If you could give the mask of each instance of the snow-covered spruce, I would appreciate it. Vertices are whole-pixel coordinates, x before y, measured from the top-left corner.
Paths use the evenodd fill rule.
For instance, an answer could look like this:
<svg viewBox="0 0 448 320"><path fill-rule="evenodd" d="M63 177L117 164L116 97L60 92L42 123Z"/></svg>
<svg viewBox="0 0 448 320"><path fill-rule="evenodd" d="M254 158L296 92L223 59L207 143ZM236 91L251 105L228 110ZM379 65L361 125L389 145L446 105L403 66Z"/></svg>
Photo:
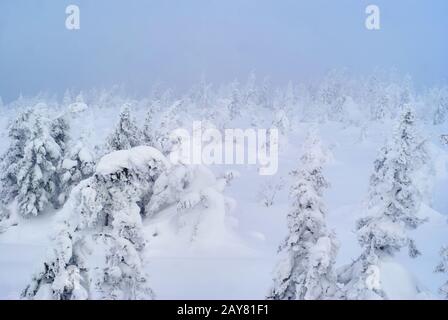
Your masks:
<svg viewBox="0 0 448 320"><path fill-rule="evenodd" d="M386 260L390 260L402 249L407 247L411 257L415 257L420 254L413 239L409 236L408 231L415 229L426 220L418 216L421 200L420 192L415 180L415 173L427 160L427 155L423 139L417 134L414 112L410 109L406 109L401 116L400 122L396 129L391 143L381 149L380 155L374 164L374 172L371 177L368 214L357 222L357 233L359 242L363 250L361 255L352 264L341 269L339 280L345 284L344 293L346 299L384 299L388 298L381 285L381 263Z"/></svg>
<svg viewBox="0 0 448 320"><path fill-rule="evenodd" d="M438 125L445 123L448 117L448 87L436 88L431 89L428 93L428 102L434 107L433 124Z"/></svg>
<svg viewBox="0 0 448 320"><path fill-rule="evenodd" d="M30 138L25 143L23 158L18 161L18 165L19 169L17 177L17 183L19 187L17 199L20 213L24 216L37 216L46 210L50 206L57 207L58 203L59 187L59 181L58 170L63 158L63 140L58 136L59 132L53 128L53 123L47 118L39 113L34 116L30 131L31 129Z"/></svg>
<svg viewBox="0 0 448 320"><path fill-rule="evenodd" d="M289 234L281 248L281 252L285 257L279 264L275 274L274 283L268 298L278 300L301 300L332 299L336 298L337 292L336 278L333 269L338 248L333 232L329 230L326 224L326 212L322 198L324 189L328 188L328 183L322 173L322 166L325 160L323 156L323 150L320 142L316 136L309 136L304 147L304 153L301 158L300 169L293 171L292 175L294 180L290 191L290 195L293 201L291 210L287 217Z"/></svg>
<svg viewBox="0 0 448 320"><path fill-rule="evenodd" d="M386 200L384 198L387 194L387 188L389 188L388 182L390 181L391 168L390 163L393 151L392 149L393 147L391 143L386 142L386 144L380 148L377 158L374 160L374 164L373 172L370 177L368 195L368 208L372 208Z"/></svg>
<svg viewBox="0 0 448 320"><path fill-rule="evenodd" d="M0 171L0 199L2 204L7 205L18 195L19 189L18 180L19 168L20 170L19 162L23 159L25 152L25 146L31 135L30 123L30 119L32 115L32 110L30 109L20 113L18 116L10 125L8 135L10 140L10 144L8 148L1 158Z"/></svg>
<svg viewBox="0 0 448 320"><path fill-rule="evenodd" d="M241 101L239 87L238 89L239 83L235 81L231 83L230 87L231 95L230 93L230 98L228 100L227 109L229 120L232 121L239 117L241 114L241 104L240 99Z"/></svg>
<svg viewBox="0 0 448 320"><path fill-rule="evenodd" d="M156 124L155 120L156 116L156 106L152 103L149 107L149 109L146 114L142 133L143 134L143 138L145 145L147 145L153 147L155 146L155 130Z"/></svg>
<svg viewBox="0 0 448 320"><path fill-rule="evenodd" d="M2 184L1 191L2 203L6 205L17 197L20 213L25 216L36 215L44 212L48 205L58 207L58 197L60 193L60 183L58 171L67 146L69 125L65 118L61 116L50 120L45 104L40 104L33 108L21 113L10 127L9 135L11 139L11 144L1 160L1 180Z"/></svg>
<svg viewBox="0 0 448 320"><path fill-rule="evenodd" d="M141 145L141 133L136 123L135 119L132 118L129 105L125 104L122 108L119 116L119 120L113 133L108 137L107 146L110 151L125 150Z"/></svg>
<svg viewBox="0 0 448 320"><path fill-rule="evenodd" d="M184 101L180 100L175 102L170 106L166 108L168 109L161 114L157 129L154 132L154 141L153 143L157 149L161 150L164 155L170 154L173 150L178 141L173 140L172 131L181 127L181 122L179 116L181 107Z"/></svg>
<svg viewBox="0 0 448 320"><path fill-rule="evenodd" d="M143 268L143 254L146 244L145 236L142 230L142 202L152 191L152 185L159 175L169 168L169 163L159 151L150 147L137 147L129 150L117 151L105 156L99 161L95 175L83 181L73 189L67 202L61 211L53 247L41 268L33 277L31 282L22 293L23 298L33 299L153 299L153 293L148 284L148 277Z"/></svg>

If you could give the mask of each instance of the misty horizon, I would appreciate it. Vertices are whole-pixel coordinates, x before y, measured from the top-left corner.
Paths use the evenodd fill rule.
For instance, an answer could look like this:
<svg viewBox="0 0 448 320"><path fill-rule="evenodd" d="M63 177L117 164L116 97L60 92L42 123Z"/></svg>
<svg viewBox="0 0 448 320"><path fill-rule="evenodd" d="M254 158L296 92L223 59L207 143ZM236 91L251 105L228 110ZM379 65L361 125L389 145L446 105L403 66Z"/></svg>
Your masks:
<svg viewBox="0 0 448 320"><path fill-rule="evenodd" d="M185 92L204 77L208 82L220 84L238 79L243 83L252 71L261 79L267 75L274 84L283 85L289 81L300 82L320 78L330 70L346 68L350 73L366 76L377 68L388 70L393 69L401 75L409 74L418 87L428 87L445 82L448 77L447 44L446 39L448 3L444 1L433 1L429 4L423 1L374 1L381 9L381 30L371 31L364 27L366 1L351 2L346 0L334 1L224 1L111 1L32 1L20 0L0 2L0 95L4 102L10 102L20 95L31 96L44 91L61 97L66 89L83 90L94 88L109 88L115 84L122 85L131 93L146 94L155 83L161 82ZM65 9L71 3L80 7L80 30L67 30L64 25L66 17Z"/></svg>

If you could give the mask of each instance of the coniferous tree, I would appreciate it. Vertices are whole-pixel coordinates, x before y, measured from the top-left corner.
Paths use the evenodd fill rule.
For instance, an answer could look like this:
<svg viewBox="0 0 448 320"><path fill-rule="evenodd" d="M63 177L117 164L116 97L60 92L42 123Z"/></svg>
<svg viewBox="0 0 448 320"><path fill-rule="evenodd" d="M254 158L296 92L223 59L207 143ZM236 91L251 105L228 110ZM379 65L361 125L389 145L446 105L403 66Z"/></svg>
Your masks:
<svg viewBox="0 0 448 320"><path fill-rule="evenodd" d="M121 110L118 123L113 133L109 136L108 141L108 146L109 150L114 151L121 150L125 150L141 145L141 133L137 126L135 121L132 117L130 112L130 108L128 105L124 105Z"/></svg>
<svg viewBox="0 0 448 320"><path fill-rule="evenodd" d="M67 198L72 188L78 184L79 182L92 176L95 170L95 156L93 151L88 146L85 137L81 137L70 149L62 162L59 175L60 175L60 187L59 204L62 205Z"/></svg>
<svg viewBox="0 0 448 320"><path fill-rule="evenodd" d="M19 170L17 175L18 193L18 203L20 213L25 216L36 216L43 212L57 197L58 193L58 169L63 157L63 151L56 141L52 136L51 126L48 119L37 113L31 127L31 134L30 138L25 144L23 157L18 163Z"/></svg>
<svg viewBox="0 0 448 320"><path fill-rule="evenodd" d="M300 169L292 172L294 180L290 193L292 200L292 208L287 217L289 234L281 248L285 257L278 266L275 276L274 283L268 298L278 300L300 300L331 299L336 297L337 293L336 280L333 268L338 247L333 232L328 229L326 222L326 212L323 201L323 191L328 187L328 183L322 173L323 153L320 143L316 137L309 137L305 147L305 152L301 158Z"/></svg>
<svg viewBox="0 0 448 320"><path fill-rule="evenodd" d="M239 87L238 89L239 84L236 80L231 84L230 88L231 92L230 102L228 106L227 107L230 121L232 121L239 117L241 114L241 109L240 111L241 105L241 101Z"/></svg>
<svg viewBox="0 0 448 320"><path fill-rule="evenodd" d="M53 242L53 247L49 255L22 294L26 299L55 299L60 300L83 299L101 299L137 300L153 298L153 293L148 284L148 277L143 267L143 255L147 242L142 229L142 200L150 198L154 182L167 168L168 162L160 152L150 147L139 147L128 150L113 152L105 156L99 161L95 175L83 181L73 189L67 202L59 214L58 232Z"/></svg>
<svg viewBox="0 0 448 320"><path fill-rule="evenodd" d="M374 207L383 201L385 196L388 193L383 189L388 188L388 184L390 171L390 159L392 156L392 146L390 143L386 143L380 150L378 155L374 162L374 168L373 172L370 177L370 181L368 193L368 207L370 208Z"/></svg>
<svg viewBox="0 0 448 320"><path fill-rule="evenodd" d="M427 107L434 110L433 117L432 121L434 125L438 125L442 124L446 121L448 113L448 87L443 87L441 88L434 88L429 91L426 96L427 100Z"/></svg>
<svg viewBox="0 0 448 320"><path fill-rule="evenodd" d="M156 120L155 122L156 111L155 107L152 103L148 111L147 111L144 123L143 132L143 138L146 145L153 147L155 146L155 132Z"/></svg>
<svg viewBox="0 0 448 320"><path fill-rule="evenodd" d="M29 109L19 114L19 115L9 127L8 135L10 139L10 145L1 158L0 173L0 195L1 201L5 206L12 201L18 194L19 189L18 180L18 174L20 169L19 162L23 159L25 152L25 147L27 140L29 140L31 134L30 123L30 119L32 116L32 111Z"/></svg>
<svg viewBox="0 0 448 320"><path fill-rule="evenodd" d="M393 258L402 249L407 247L410 257L417 257L420 253L413 240L408 234L408 230L414 230L425 221L418 216L421 200L420 193L416 185L414 177L415 172L424 162L426 158L425 150L422 146L422 140L417 134L414 114L412 110L406 109L402 115L399 124L394 133L392 144L383 148L379 157L375 162L374 173L371 178L369 208L367 216L357 221L357 229L358 240L363 250L359 258L340 272L340 281L345 283L345 297L349 299L384 299L388 298L381 285L381 262L385 259Z"/></svg>

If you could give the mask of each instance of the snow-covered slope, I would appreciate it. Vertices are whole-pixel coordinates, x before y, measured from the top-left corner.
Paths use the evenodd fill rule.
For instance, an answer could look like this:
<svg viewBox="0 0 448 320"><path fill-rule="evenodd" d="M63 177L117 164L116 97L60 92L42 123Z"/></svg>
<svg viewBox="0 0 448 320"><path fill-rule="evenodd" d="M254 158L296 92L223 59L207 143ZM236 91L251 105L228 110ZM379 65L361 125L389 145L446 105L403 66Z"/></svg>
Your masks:
<svg viewBox="0 0 448 320"><path fill-rule="evenodd" d="M288 191L291 180L289 172L298 167L301 147L311 123L294 114L289 118L292 127L280 143L279 170L275 176L259 176L256 166L240 165L190 167L190 184L178 198L163 203L163 209L143 221L143 230L148 241L148 249L145 255L145 268L150 277L150 284L159 299L264 299L272 283L272 272L278 260L277 249L287 233L286 216L289 211ZM353 121L349 123L325 120L316 122L322 139L331 151L332 158L325 168L324 173L331 186L324 194L329 227L334 229L340 246L336 266L346 265L358 257L361 251L355 233L355 222L364 214L369 178L377 152L392 130L392 120L362 125L364 117L350 99L347 109ZM448 147L441 144L438 137L447 130L446 126L425 122L424 129L430 140L435 171L431 184L431 198L426 199L418 214L429 220L412 233L423 255L411 260L404 251L393 260L383 261L380 267L383 287L391 299L439 298L438 289L447 277L433 272L439 258L440 247L448 244L448 201L445 194L448 189ZM53 232L52 225L59 214L57 210L31 219L26 219L16 215L14 224L0 232L0 298L17 298L30 279L32 273L43 259ZM105 154L102 146L116 121L119 109L125 99L118 99L109 108L92 103L88 106L81 101L69 105L73 139L84 136L95 145L97 154ZM162 153L146 152L148 147L136 147L133 153L119 151L103 158L96 168L97 173L108 174L129 165L140 166L149 158L167 162ZM7 122L15 117L16 110L2 110L0 151L7 149L6 128ZM138 119L142 119L150 101L132 102ZM231 126L250 127L249 108ZM258 126L270 126L271 111L259 113ZM224 172L231 169L240 173L228 185L221 177ZM207 114L207 108L196 117L220 117L215 114ZM194 206L205 199L206 205L199 208ZM268 207L263 200L267 195L271 199ZM187 115L179 121L189 123ZM189 210L179 211L180 206ZM175 179L168 174L167 179Z"/></svg>

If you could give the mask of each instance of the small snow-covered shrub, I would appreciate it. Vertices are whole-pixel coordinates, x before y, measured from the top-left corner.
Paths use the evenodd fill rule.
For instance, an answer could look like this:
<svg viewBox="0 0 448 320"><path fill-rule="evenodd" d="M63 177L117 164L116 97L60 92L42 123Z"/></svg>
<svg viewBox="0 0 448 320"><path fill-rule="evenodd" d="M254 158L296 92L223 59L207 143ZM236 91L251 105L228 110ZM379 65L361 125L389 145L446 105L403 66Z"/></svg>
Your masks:
<svg viewBox="0 0 448 320"><path fill-rule="evenodd" d="M272 180L267 182L262 185L258 193L258 199L260 203L261 204L266 207L270 207L274 204L276 197L280 191L281 192L284 188L285 184L282 178L279 182Z"/></svg>

